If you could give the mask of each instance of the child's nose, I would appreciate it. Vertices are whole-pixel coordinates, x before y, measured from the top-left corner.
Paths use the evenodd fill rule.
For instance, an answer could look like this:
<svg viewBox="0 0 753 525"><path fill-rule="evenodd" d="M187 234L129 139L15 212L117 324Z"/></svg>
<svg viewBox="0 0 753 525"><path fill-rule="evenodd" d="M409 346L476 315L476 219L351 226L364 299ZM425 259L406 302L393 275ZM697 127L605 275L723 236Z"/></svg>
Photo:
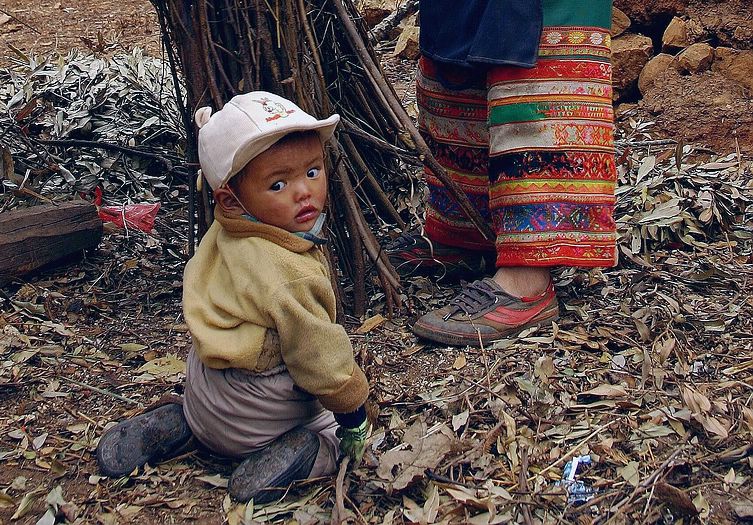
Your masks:
<svg viewBox="0 0 753 525"><path fill-rule="evenodd" d="M305 200L311 197L312 192L308 180L304 180L299 182L296 186L296 196L298 200Z"/></svg>

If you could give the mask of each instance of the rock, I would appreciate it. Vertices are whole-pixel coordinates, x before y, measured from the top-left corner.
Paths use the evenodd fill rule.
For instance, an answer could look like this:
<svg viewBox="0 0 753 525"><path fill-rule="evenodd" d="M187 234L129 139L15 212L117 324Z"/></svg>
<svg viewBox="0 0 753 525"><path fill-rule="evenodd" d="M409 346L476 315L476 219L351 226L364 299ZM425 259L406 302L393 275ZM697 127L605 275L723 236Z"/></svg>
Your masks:
<svg viewBox="0 0 753 525"><path fill-rule="evenodd" d="M705 42L710 39L710 35L700 22L692 18L686 21L686 30L688 42L691 43Z"/></svg>
<svg viewBox="0 0 753 525"><path fill-rule="evenodd" d="M704 38L692 40L692 42L706 41L714 43L718 46L729 47L742 50L753 50L753 15L751 11L751 4L749 0L725 0L721 2L696 2L688 7L686 13L689 18L696 20L705 34Z"/></svg>
<svg viewBox="0 0 753 525"><path fill-rule="evenodd" d="M641 94L645 94L648 90L666 70L675 65L675 59L672 55L661 53L654 57L645 65L640 74L638 81L638 87Z"/></svg>
<svg viewBox="0 0 753 525"><path fill-rule="evenodd" d="M612 40L613 85L616 91L613 97L616 101L635 86L641 72L653 54L653 45L651 39L645 36L636 34L626 34Z"/></svg>
<svg viewBox="0 0 753 525"><path fill-rule="evenodd" d="M631 25L631 21L629 17L621 10L615 7L613 10L611 32L611 37L616 37L620 35L626 31Z"/></svg>
<svg viewBox="0 0 753 525"><path fill-rule="evenodd" d="M635 25L649 27L654 27L658 20L668 20L672 17L684 14L692 0L615 0L613 5L625 13Z"/></svg>
<svg viewBox="0 0 753 525"><path fill-rule="evenodd" d="M369 28L372 28L392 12L394 5L390 6L388 0L360 0L357 4L357 8L363 17Z"/></svg>
<svg viewBox="0 0 753 525"><path fill-rule="evenodd" d="M753 51L749 50L736 50L731 48L719 47L715 51L715 59L713 63L713 70L719 73L728 79L741 85L746 89L753 92Z"/></svg>
<svg viewBox="0 0 753 525"><path fill-rule="evenodd" d="M683 50L678 57L678 64L681 71L691 73L699 73L708 70L713 62L714 54L714 50L708 44L702 43L696 43Z"/></svg>
<svg viewBox="0 0 753 525"><path fill-rule="evenodd" d="M413 60L418 59L420 55L419 42L419 37L420 29L414 25L409 27L409 25L404 27L397 41L393 55Z"/></svg>
<svg viewBox="0 0 753 525"><path fill-rule="evenodd" d="M662 50L673 50L685 48L690 44L687 31L686 22L680 18L674 17L666 28L662 37Z"/></svg>

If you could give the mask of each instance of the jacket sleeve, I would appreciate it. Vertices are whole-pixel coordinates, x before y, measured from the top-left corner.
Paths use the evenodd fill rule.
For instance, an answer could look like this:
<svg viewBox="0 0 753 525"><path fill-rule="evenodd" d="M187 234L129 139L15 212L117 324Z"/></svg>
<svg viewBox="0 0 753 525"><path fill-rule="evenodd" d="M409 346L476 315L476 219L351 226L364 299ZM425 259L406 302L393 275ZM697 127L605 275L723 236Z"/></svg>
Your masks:
<svg viewBox="0 0 753 525"><path fill-rule="evenodd" d="M368 396L368 383L364 374L355 362L350 341L343 327L335 323L335 297L329 280L323 275L311 275L289 282L277 289L266 309L279 334L283 359L294 382L301 388L316 396L325 408L338 413L354 412L363 404Z"/></svg>

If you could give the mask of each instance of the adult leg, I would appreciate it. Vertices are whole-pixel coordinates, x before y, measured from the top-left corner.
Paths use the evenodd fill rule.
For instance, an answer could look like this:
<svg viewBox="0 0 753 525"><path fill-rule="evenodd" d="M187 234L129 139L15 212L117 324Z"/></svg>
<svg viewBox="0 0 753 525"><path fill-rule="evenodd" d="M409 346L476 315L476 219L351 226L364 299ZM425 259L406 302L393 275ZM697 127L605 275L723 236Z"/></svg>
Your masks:
<svg viewBox="0 0 753 525"><path fill-rule="evenodd" d="M609 27L611 19L611 1L544 0L544 24L537 65L532 69L501 67L491 69L488 76L490 116L490 207L497 239L497 265L503 274L506 268L547 268L555 266L605 267L615 264L616 236L613 214L616 173L614 162L613 122Z"/></svg>
<svg viewBox="0 0 753 525"><path fill-rule="evenodd" d="M417 97L419 109L419 129L437 160L468 197L483 218L490 222L488 202L489 191L487 170L488 164L488 150L486 76L484 70L443 65L424 57L419 62L419 71L417 77ZM402 274L408 274L418 270L438 278L446 274L476 278L494 270L494 244L487 241L466 217L446 189L429 168L424 168L425 177L429 190L424 234L410 233L402 236L385 248L388 256Z"/></svg>
<svg viewBox="0 0 753 525"><path fill-rule="evenodd" d="M615 180L609 27L611 16L611 2L544 0L544 25L537 66L531 69L505 66L491 68L488 75L489 119L489 207L496 234L497 271L494 277L468 285L447 307L424 315L413 327L418 335L441 343L478 345L512 334L527 326L549 322L558 316L557 303L549 274L550 267L561 265L593 267L614 265L616 253L613 213Z"/></svg>

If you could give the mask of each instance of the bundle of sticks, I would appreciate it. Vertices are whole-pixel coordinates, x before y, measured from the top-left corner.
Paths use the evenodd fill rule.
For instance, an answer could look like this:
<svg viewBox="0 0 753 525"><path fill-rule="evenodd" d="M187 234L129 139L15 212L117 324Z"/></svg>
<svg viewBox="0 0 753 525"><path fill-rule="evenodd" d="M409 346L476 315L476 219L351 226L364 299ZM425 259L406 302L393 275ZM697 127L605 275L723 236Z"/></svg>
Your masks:
<svg viewBox="0 0 753 525"><path fill-rule="evenodd" d="M188 162L196 162L196 130L191 116L195 109L207 104L217 109L236 94L256 90L270 91L295 101L302 109L320 118L338 112L342 123L328 152L330 175L330 224L337 267L352 286L352 296L346 302L355 316L362 316L366 309L368 276L375 274L382 288L389 313L400 303L400 283L398 275L383 252L370 226L378 221L404 229L407 225L389 198L386 188L404 178L407 172L423 163L447 186L465 212L487 236L492 234L466 198L437 162L385 78L369 40L368 30L350 0L151 0L157 9L163 37L177 86L185 85L185 95L178 93L188 140ZM197 218L189 233L190 245L194 243L194 224L199 237L211 222L211 198L204 186L196 200L196 188L192 180L189 216Z"/></svg>

